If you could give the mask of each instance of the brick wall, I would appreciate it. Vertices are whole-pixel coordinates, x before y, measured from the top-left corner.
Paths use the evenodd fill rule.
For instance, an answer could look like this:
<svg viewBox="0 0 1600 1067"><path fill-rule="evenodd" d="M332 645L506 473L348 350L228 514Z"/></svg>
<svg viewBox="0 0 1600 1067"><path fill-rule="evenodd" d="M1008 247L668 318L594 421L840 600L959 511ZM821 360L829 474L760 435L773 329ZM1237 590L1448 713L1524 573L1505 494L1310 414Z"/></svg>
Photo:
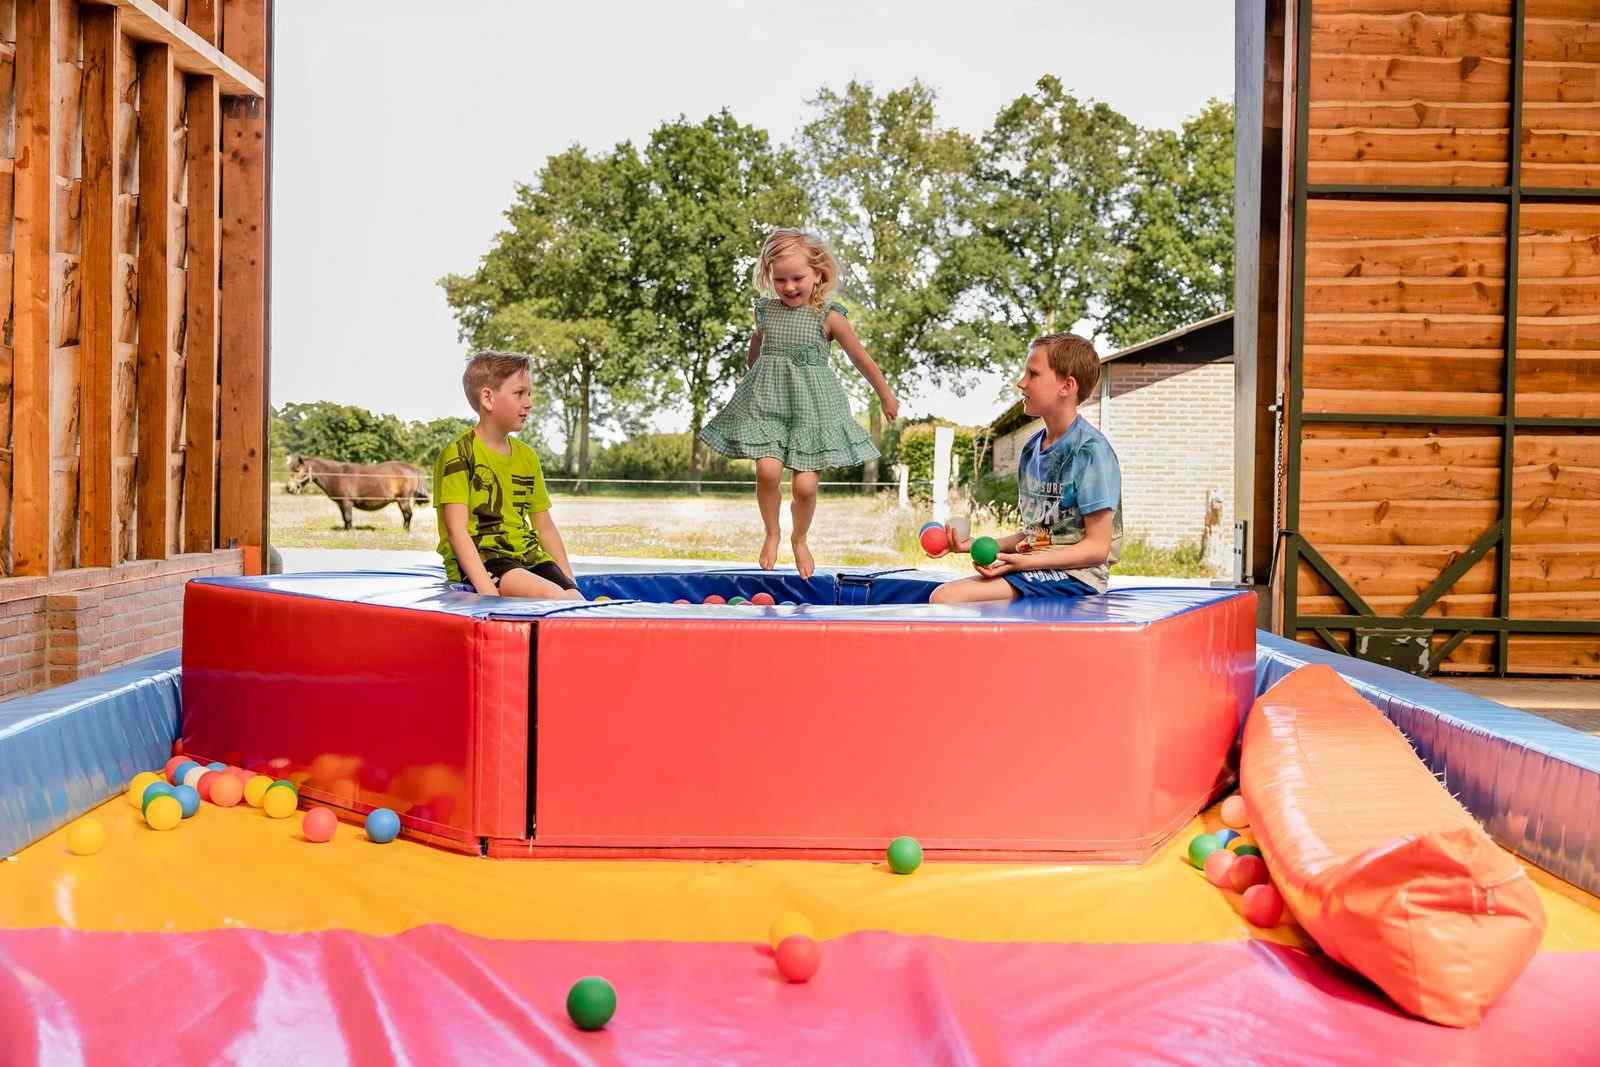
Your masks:
<svg viewBox="0 0 1600 1067"><path fill-rule="evenodd" d="M1222 559L1231 552L1233 516L1234 381L1232 364L1143 364L1119 360L1104 366L1101 391L1094 402L1079 409L1086 419L1104 432L1119 455L1123 479L1123 517L1126 536L1145 535L1154 546L1169 548L1183 542L1199 542L1203 529L1208 492L1215 490L1222 498L1222 515L1216 527L1223 542ZM1043 424L1037 420L994 441L994 472L1000 476L1014 477L1019 448Z"/></svg>
<svg viewBox="0 0 1600 1067"><path fill-rule="evenodd" d="M0 699L94 674L148 654L180 646L183 586L194 577L241 574L243 567L242 553L234 549L208 554L184 555L161 561L141 561L112 567L65 571L49 577L0 579Z"/></svg>

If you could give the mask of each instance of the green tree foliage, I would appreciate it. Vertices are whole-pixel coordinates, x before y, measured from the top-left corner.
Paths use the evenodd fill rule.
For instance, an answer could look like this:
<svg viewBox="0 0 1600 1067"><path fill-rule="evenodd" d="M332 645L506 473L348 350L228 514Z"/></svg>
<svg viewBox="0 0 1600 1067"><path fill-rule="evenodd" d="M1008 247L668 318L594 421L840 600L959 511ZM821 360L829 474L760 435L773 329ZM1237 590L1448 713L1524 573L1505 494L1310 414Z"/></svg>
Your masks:
<svg viewBox="0 0 1600 1067"><path fill-rule="evenodd" d="M897 393L922 382L960 384L969 370L982 365L982 354L963 342L954 322L955 283L942 269L959 224L959 207L976 148L966 134L937 125L934 91L919 82L879 95L870 85L852 80L840 93L824 87L811 103L815 113L799 134L799 149L807 164L816 217L842 264L842 296L852 307L853 324L866 349ZM882 441L882 413L875 395L870 401L868 428L875 442ZM877 481L878 463L867 463L862 479Z"/></svg>
<svg viewBox="0 0 1600 1067"><path fill-rule="evenodd" d="M475 424L469 419L450 417L408 423L391 414L376 414L358 406L320 401L308 403L289 403L271 412L272 468L282 471L289 455L313 456L346 462L367 463L400 460L428 467L445 444Z"/></svg>
<svg viewBox="0 0 1600 1067"><path fill-rule="evenodd" d="M753 286L749 277L763 237L771 228L803 222L807 207L797 162L790 152L774 147L765 131L738 122L726 109L696 124L682 118L657 126L643 152L643 194L628 235L636 251L635 271L651 326L651 348L666 376L669 398L684 403L690 412L691 479L697 480L703 468L703 447L697 440L712 401L744 372L752 323Z"/></svg>
<svg viewBox="0 0 1600 1067"><path fill-rule="evenodd" d="M1126 258L1108 287L1102 326L1118 346L1130 345L1228 309L1233 299L1234 106L1229 102L1213 100L1178 131L1148 130L1141 137L1129 207L1118 228L1117 240Z"/></svg>
<svg viewBox="0 0 1600 1067"><path fill-rule="evenodd" d="M1136 140L1135 124L1104 103L1078 101L1054 75L1041 78L1032 93L1018 97L999 112L982 142L982 150L974 168L971 196L965 203L968 230L951 261L981 311L975 318L974 339L985 348L991 367L1021 362L1031 338L1065 329L1087 316L1120 266L1115 224L1126 200Z"/></svg>

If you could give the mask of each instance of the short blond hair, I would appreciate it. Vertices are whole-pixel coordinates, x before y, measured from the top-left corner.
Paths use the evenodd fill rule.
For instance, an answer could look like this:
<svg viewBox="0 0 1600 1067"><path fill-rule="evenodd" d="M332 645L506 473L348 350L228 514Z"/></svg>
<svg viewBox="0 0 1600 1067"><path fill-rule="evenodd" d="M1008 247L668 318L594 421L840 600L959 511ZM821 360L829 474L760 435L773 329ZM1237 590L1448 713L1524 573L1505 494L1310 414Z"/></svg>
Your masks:
<svg viewBox="0 0 1600 1067"><path fill-rule="evenodd" d="M1078 403L1094 395L1101 376L1101 361L1091 341L1069 332L1059 332L1035 338L1028 348L1044 347L1050 367L1058 377L1064 379L1070 376L1078 383Z"/></svg>
<svg viewBox="0 0 1600 1067"><path fill-rule="evenodd" d="M780 228L772 232L764 242L753 273L753 281L757 291L770 296L775 291L772 279L772 264L778 258L797 253L804 255L809 267L818 274L819 280L811 296L810 303L817 307L825 307L839 282L840 267L823 238L812 232L796 228Z"/></svg>
<svg viewBox="0 0 1600 1067"><path fill-rule="evenodd" d="M528 355L494 350L481 350L469 356L462 377L463 390L474 414L481 414L479 395L483 388L498 389L506 379L519 372L531 373L531 359Z"/></svg>

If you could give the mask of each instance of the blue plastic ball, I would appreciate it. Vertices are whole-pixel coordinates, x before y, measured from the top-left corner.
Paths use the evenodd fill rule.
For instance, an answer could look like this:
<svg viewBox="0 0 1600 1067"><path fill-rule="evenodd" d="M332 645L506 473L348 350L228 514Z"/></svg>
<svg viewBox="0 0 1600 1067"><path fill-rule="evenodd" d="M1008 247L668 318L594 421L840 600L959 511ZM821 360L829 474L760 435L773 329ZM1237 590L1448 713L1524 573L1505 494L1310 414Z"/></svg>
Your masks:
<svg viewBox="0 0 1600 1067"><path fill-rule="evenodd" d="M393 810L386 808L377 808L368 814L365 821L365 829L370 841L381 844L391 842L399 834L401 827L400 819Z"/></svg>
<svg viewBox="0 0 1600 1067"><path fill-rule="evenodd" d="M186 819L192 817L199 809L201 801L196 789L187 785L180 785L173 788L173 794L180 804L182 817Z"/></svg>
<svg viewBox="0 0 1600 1067"><path fill-rule="evenodd" d="M186 759L176 766L172 774L172 780L177 783L182 783L185 775L190 769L200 766L196 762Z"/></svg>
<svg viewBox="0 0 1600 1067"><path fill-rule="evenodd" d="M225 771L228 765L219 761L214 761L206 765L207 769L211 771Z"/></svg>
<svg viewBox="0 0 1600 1067"><path fill-rule="evenodd" d="M148 785L141 796L141 811L147 809L152 800L159 796L175 796L175 788L163 781L157 781Z"/></svg>
<svg viewBox="0 0 1600 1067"><path fill-rule="evenodd" d="M1215 832L1213 836L1215 836L1222 847L1226 848L1230 842L1239 837L1237 831L1230 829L1223 829Z"/></svg>
<svg viewBox="0 0 1600 1067"><path fill-rule="evenodd" d="M941 527L945 524L935 521L930 521L919 527L918 536L919 542L923 533L925 533L928 529L936 527Z"/></svg>

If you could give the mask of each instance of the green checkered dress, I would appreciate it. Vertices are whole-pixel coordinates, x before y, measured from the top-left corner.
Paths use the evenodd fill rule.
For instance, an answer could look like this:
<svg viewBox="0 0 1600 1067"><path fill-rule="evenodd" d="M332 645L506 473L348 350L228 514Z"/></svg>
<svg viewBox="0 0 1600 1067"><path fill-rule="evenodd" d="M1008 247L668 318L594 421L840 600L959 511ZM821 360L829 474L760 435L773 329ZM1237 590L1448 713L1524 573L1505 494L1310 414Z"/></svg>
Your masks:
<svg viewBox="0 0 1600 1067"><path fill-rule="evenodd" d="M756 362L741 381L729 402L701 431L700 437L710 448L730 458L776 458L793 471L814 471L829 467L854 466L880 455L866 431L852 417L846 395L830 364L830 344L822 326L829 311L846 312L837 302L823 308L786 306L779 298L759 298L754 309L762 341Z"/></svg>

